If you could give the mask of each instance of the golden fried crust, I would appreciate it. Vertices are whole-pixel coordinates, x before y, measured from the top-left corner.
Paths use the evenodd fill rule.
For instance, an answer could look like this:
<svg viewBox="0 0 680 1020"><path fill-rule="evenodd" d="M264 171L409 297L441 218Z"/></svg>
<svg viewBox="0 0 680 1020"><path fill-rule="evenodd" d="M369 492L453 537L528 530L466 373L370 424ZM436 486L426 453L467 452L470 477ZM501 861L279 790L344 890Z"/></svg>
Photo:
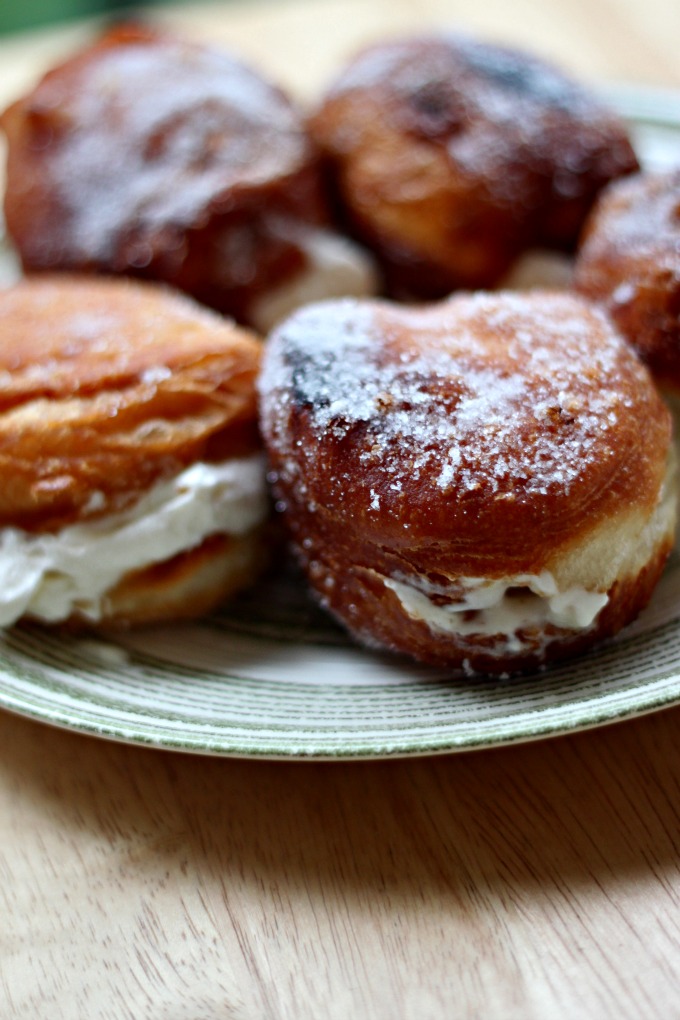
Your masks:
<svg viewBox="0 0 680 1020"><path fill-rule="evenodd" d="M370 48L356 58L333 85L311 121L311 132L326 156L341 207L351 227L382 256L394 293L438 297L457 287L473 288L494 285L520 252L531 246L572 247L584 218L599 189L612 178L636 169L637 161L622 123L577 84L532 56L451 35L392 42Z"/></svg>
<svg viewBox="0 0 680 1020"><path fill-rule="evenodd" d="M211 535L200 545L163 562L126 575L105 597L101 622L105 625L118 627L137 626L170 620L194 619L207 613L242 589L253 583L266 565L269 543L261 526L239 536ZM74 615L67 623L73 628L91 623Z"/></svg>
<svg viewBox="0 0 680 1020"><path fill-rule="evenodd" d="M587 222L575 266L575 285L582 293L603 304L609 314L649 366L661 385L676 392L680 391L680 169L665 173L640 174L609 186L602 194Z"/></svg>
<svg viewBox="0 0 680 1020"><path fill-rule="evenodd" d="M342 577L338 595L330 594L328 588L321 594L322 603L339 617L359 641L365 645L407 655L428 664L497 675L530 672L546 665L587 651L600 642L614 636L639 615L648 603L664 569L673 544L672 534L667 534L642 569L611 586L608 593L608 602L592 627L582 631L571 631L550 625L538 630L527 629L518 633L521 649L512 641L500 640L501 635L454 636L434 630L423 621L406 615L395 593L385 586L380 576L360 569L347 571Z"/></svg>
<svg viewBox="0 0 680 1020"><path fill-rule="evenodd" d="M0 294L0 478L0 526L56 530L63 525L119 510L133 503L154 482L175 474L196 460L222 460L258 449L254 384L260 361L260 342L250 334L178 295L157 286L138 282L45 274L27 279Z"/></svg>
<svg viewBox="0 0 680 1020"><path fill-rule="evenodd" d="M669 474L670 418L645 369L602 314L572 294L497 294L458 296L438 305L409 309L378 302L326 302L296 314L271 336L260 383L263 433L275 479L274 488L297 552L320 599L362 640L408 652L427 661L488 667L487 657L503 672L514 658L520 666L545 659L544 635L522 656L483 650L486 640L468 642L433 634L428 626L409 617L384 581L395 578L445 595L443 603L460 597L463 578L505 579L551 572L561 589L613 592L622 605L606 609L590 639L609 633L641 608L630 592L646 598L653 582L635 587L635 577L657 577L672 543L672 502L649 534ZM555 647L581 647L572 632L556 634Z"/></svg>
<svg viewBox="0 0 680 1020"><path fill-rule="evenodd" d="M8 229L28 270L96 270L144 276L173 284L205 303L246 321L250 304L262 290L281 283L304 264L304 254L292 238L291 222L317 222L324 214L316 157L298 112L283 93L232 57L143 28L129 26L115 29L46 75L35 89L4 112L1 123L9 141L5 211Z"/></svg>

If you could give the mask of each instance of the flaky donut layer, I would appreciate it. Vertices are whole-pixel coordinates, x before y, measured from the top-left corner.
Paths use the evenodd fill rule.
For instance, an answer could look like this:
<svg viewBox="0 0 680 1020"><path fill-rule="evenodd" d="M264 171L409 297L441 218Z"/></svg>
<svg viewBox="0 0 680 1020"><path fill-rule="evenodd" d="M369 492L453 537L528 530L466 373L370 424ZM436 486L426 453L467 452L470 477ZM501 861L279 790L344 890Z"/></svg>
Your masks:
<svg viewBox="0 0 680 1020"><path fill-rule="evenodd" d="M254 384L260 363L260 341L184 298L156 286L125 281L46 275L27 279L0 293L0 472L0 525L35 531L52 530L119 511L131 505L156 482L174 476L196 460L215 462L251 453L259 448Z"/></svg>
<svg viewBox="0 0 680 1020"><path fill-rule="evenodd" d="M404 308L376 302L338 302L316 305L292 317L271 336L260 384L263 430L270 457L276 494L300 557L318 596L360 639L407 652L427 661L501 670L526 665L589 642L632 618L645 600L671 546L674 523L674 473L669 465L670 418L643 366L601 313L571 294L496 294L459 296L433 307ZM565 598L579 591L604 597L591 621L572 627L546 619L530 643L515 647L507 634L445 634L415 619L395 585L411 585L441 607L460 600L469 581L526 586L523 578L547 575Z"/></svg>
<svg viewBox="0 0 680 1020"><path fill-rule="evenodd" d="M5 627L26 616L46 623L131 624L195 616L255 579L266 558L265 530L269 507L257 421L255 378L260 366L261 343L245 331L162 287L128 281L46 275L27 279L0 293L0 570L0 619Z"/></svg>

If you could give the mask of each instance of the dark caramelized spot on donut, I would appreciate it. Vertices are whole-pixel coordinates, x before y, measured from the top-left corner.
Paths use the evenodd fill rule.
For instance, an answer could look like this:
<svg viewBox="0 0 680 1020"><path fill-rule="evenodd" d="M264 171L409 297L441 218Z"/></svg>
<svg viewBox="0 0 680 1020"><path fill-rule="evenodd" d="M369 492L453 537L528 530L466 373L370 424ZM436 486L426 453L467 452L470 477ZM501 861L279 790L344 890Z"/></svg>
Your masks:
<svg viewBox="0 0 680 1020"><path fill-rule="evenodd" d="M546 418L555 426L569 425L574 423L576 420L575 416L559 405L555 405L546 408L545 413Z"/></svg>
<svg viewBox="0 0 680 1020"><path fill-rule="evenodd" d="M675 317L680 324L680 286L676 289L671 291L668 296L667 309L668 313L671 317Z"/></svg>
<svg viewBox="0 0 680 1020"><path fill-rule="evenodd" d="M27 120L28 130L27 134L28 144L31 150L41 151L45 150L55 141L60 127L60 123L53 110L49 107L36 102L27 109Z"/></svg>
<svg viewBox="0 0 680 1020"><path fill-rule="evenodd" d="M521 98L536 102L542 106L549 105L564 111L571 111L575 106L580 93L570 83L544 64L533 61L527 55L472 42L460 45L460 55L471 70L502 90L512 93Z"/></svg>
<svg viewBox="0 0 680 1020"><path fill-rule="evenodd" d="M465 121L465 107L460 95L451 82L438 78L424 81L416 85L407 97L408 105L402 110L401 119L406 131L431 139L442 139L450 137L461 129Z"/></svg>
<svg viewBox="0 0 680 1020"><path fill-rule="evenodd" d="M327 393L320 391L318 387L311 385L311 378L313 374L319 372L331 378L333 369L332 356L325 359L325 364L320 368L318 359L313 352L306 352L297 347L292 346L285 352L284 361L290 370L290 387L292 399L295 407L301 410L306 409L313 411L326 409L329 405L330 399Z"/></svg>

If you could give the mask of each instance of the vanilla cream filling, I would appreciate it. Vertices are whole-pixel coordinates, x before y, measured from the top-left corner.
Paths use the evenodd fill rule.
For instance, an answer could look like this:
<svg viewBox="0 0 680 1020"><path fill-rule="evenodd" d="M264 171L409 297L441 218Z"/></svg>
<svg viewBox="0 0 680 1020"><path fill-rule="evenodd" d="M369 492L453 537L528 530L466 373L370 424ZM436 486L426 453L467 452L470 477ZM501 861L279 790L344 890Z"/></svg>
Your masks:
<svg viewBox="0 0 680 1020"><path fill-rule="evenodd" d="M307 257L307 265L300 273L280 286L271 290L256 301L250 311L250 317L256 329L266 332L300 306L319 300L344 296L361 297L373 296L377 291L377 276L373 261L363 249L345 238L323 228L310 228L296 236L296 241Z"/></svg>
<svg viewBox="0 0 680 1020"><path fill-rule="evenodd" d="M462 597L451 603L440 605L433 602L430 595L446 593L433 590L427 593L402 580L386 579L384 584L396 594L408 615L427 624L433 630L462 636L477 635L503 635L521 645L516 633L523 630L541 628L549 624L564 629L577 631L584 630L593 625L599 613L609 600L606 593L589 591L577 586L560 592L552 574L546 570L537 575L525 574L499 580L490 581L482 578L461 578L460 582L466 590Z"/></svg>
<svg viewBox="0 0 680 1020"><path fill-rule="evenodd" d="M212 534L243 535L264 520L268 506L264 459L260 454L219 464L196 463L172 479L157 484L131 508L84 523L71 525L55 533L32 534L13 527L0 531L0 626L8 626L27 614L49 623L66 619L76 611L94 622L101 618L106 594L128 573L163 561L197 546Z"/></svg>

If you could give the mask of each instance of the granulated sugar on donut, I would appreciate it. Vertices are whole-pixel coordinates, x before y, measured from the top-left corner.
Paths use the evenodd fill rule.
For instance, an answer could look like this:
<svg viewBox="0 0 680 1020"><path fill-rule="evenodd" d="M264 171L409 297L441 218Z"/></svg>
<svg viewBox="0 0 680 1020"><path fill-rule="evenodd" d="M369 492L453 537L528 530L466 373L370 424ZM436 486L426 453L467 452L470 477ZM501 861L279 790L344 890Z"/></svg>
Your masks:
<svg viewBox="0 0 680 1020"><path fill-rule="evenodd" d="M360 641L405 652L425 661L494 672L530 668L589 646L623 626L646 603L671 547L675 517L669 417L646 371L600 313L570 294L496 294L458 296L440 304L411 309L378 302L325 302L297 313L271 335L260 384L263 429L277 498L300 559L320 600Z"/></svg>

